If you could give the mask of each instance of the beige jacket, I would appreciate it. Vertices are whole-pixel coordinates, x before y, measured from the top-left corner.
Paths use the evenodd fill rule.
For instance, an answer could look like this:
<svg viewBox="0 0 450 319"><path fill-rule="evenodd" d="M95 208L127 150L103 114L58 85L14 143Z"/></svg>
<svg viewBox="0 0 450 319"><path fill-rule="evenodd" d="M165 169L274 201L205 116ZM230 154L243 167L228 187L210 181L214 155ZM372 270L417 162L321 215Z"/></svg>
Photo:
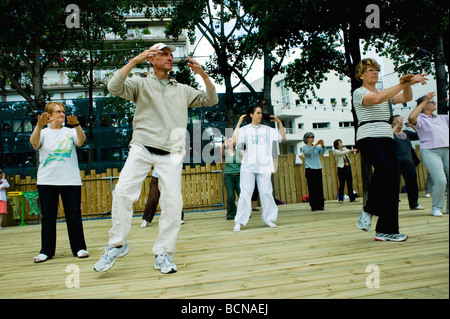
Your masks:
<svg viewBox="0 0 450 319"><path fill-rule="evenodd" d="M174 153L178 153L185 154L186 133L188 114L188 107L207 107L216 105L218 102L218 97L216 91L202 92L198 91L187 85L178 83L175 79L169 77L169 82L163 94L158 78L153 74L147 78L128 78L124 77L117 71L108 83L108 91L115 95L134 102L136 106L133 122L133 134L130 144L139 144Z"/></svg>
<svg viewBox="0 0 450 319"><path fill-rule="evenodd" d="M341 150L335 149L334 152L335 158L337 162L337 167L342 168L343 168L345 164L344 159L344 155L348 155L351 152L345 147L344 146ZM351 165L351 161L349 157L347 156L349 161L350 166Z"/></svg>

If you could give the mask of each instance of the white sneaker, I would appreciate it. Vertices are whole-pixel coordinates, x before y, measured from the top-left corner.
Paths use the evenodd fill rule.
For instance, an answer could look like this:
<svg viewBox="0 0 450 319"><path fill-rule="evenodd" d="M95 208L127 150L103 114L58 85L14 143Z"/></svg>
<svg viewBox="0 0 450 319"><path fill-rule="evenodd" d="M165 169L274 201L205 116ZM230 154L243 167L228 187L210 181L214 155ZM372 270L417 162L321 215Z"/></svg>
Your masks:
<svg viewBox="0 0 450 319"><path fill-rule="evenodd" d="M157 270L161 270L161 272L165 274L178 272L177 271L177 267L166 253L164 253L155 257L155 261L154 268Z"/></svg>
<svg viewBox="0 0 450 319"><path fill-rule="evenodd" d="M143 220L141 224L142 229L143 228L147 227L147 226L149 223L145 220Z"/></svg>
<svg viewBox="0 0 450 319"><path fill-rule="evenodd" d="M375 241L392 241L397 242L406 241L408 238L408 236L403 234L389 234L381 233L377 232L375 237Z"/></svg>
<svg viewBox="0 0 450 319"><path fill-rule="evenodd" d="M241 230L240 225L241 224L235 224L233 231L235 232L239 232Z"/></svg>
<svg viewBox="0 0 450 319"><path fill-rule="evenodd" d="M431 213L432 216L439 217L443 216L443 214L438 210L432 210Z"/></svg>
<svg viewBox="0 0 450 319"><path fill-rule="evenodd" d="M428 193L426 193L425 196L426 198L430 198L432 196Z"/></svg>
<svg viewBox="0 0 450 319"><path fill-rule="evenodd" d="M277 226L277 225L271 222L267 222L266 225L267 226L271 228L276 228Z"/></svg>
<svg viewBox="0 0 450 319"><path fill-rule="evenodd" d="M357 223L357 228L367 232L370 231L371 227L371 220L373 215L362 210L360 217Z"/></svg>
<svg viewBox="0 0 450 319"><path fill-rule="evenodd" d="M129 245L125 244L119 248L109 246L104 249L101 255L99 260L94 266L94 270L100 272L104 272L108 270L114 266L116 258L119 258L125 256L130 250Z"/></svg>
<svg viewBox="0 0 450 319"><path fill-rule="evenodd" d="M415 207L410 210L424 210L425 208L419 205Z"/></svg>

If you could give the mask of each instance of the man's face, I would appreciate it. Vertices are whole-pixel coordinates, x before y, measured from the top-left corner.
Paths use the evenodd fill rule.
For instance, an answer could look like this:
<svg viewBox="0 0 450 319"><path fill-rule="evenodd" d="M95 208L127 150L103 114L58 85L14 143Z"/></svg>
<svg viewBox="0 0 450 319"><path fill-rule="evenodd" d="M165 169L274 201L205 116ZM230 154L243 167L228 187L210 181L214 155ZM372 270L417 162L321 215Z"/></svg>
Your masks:
<svg viewBox="0 0 450 319"><path fill-rule="evenodd" d="M163 48L161 53L159 53L155 56L150 58L150 61L155 69L156 69L167 72L172 70L173 64L173 57L172 53L169 48Z"/></svg>

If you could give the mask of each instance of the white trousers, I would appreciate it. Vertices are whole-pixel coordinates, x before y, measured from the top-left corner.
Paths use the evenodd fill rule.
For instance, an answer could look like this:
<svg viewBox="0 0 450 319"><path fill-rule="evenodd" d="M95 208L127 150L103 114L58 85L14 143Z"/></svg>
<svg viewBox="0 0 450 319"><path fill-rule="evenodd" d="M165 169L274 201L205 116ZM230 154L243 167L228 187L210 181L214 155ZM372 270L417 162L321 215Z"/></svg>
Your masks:
<svg viewBox="0 0 450 319"><path fill-rule="evenodd" d="M261 174L255 173L249 173L241 170L240 175L240 186L241 192L240 192L237 210L235 218L235 224L239 224L244 226L247 224L251 214L251 198L254 190L255 182L255 178L257 185L262 208L262 219L265 224L270 222L274 224L277 219L278 213L278 209L273 197L273 191L271 179L271 173L265 173Z"/></svg>
<svg viewBox="0 0 450 319"><path fill-rule="evenodd" d="M174 255L176 243L181 224L180 213L182 210L183 204L181 192L181 180L182 164L184 156L180 154L158 155L149 152L144 146L133 144L130 149L127 159L119 177L119 180L113 192L112 215L112 227L109 232L109 246L115 247L120 246L125 244L130 231L133 214L133 204L140 196L142 184L152 167L156 170L159 176L159 189L161 193L159 204L161 208L161 213L159 221L159 232L153 247L153 251L155 255L166 253L171 257Z"/></svg>

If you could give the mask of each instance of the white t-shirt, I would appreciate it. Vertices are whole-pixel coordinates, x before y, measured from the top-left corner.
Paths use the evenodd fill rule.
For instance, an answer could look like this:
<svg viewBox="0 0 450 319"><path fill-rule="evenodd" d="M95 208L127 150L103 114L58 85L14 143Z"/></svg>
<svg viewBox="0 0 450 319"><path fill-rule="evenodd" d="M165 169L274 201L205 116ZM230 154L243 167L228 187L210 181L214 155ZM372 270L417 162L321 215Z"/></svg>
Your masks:
<svg viewBox="0 0 450 319"><path fill-rule="evenodd" d="M71 129L64 127L60 129L56 129L46 128L41 130L41 135L39 153L39 166L37 176L37 185L63 185L82 186L75 145L77 140L76 129Z"/></svg>
<svg viewBox="0 0 450 319"><path fill-rule="evenodd" d="M261 125L257 128L250 124L249 124L239 129L239 143L244 143L246 147L241 165L241 170L252 173L271 173L275 172L273 158L277 156L277 154L272 153L278 149L274 148L274 143L281 142L282 137L278 130L265 125Z"/></svg>
<svg viewBox="0 0 450 319"><path fill-rule="evenodd" d="M10 186L7 180L5 179L0 179L0 201L7 201L7 194L6 190L2 189L2 187L6 187L9 188Z"/></svg>

